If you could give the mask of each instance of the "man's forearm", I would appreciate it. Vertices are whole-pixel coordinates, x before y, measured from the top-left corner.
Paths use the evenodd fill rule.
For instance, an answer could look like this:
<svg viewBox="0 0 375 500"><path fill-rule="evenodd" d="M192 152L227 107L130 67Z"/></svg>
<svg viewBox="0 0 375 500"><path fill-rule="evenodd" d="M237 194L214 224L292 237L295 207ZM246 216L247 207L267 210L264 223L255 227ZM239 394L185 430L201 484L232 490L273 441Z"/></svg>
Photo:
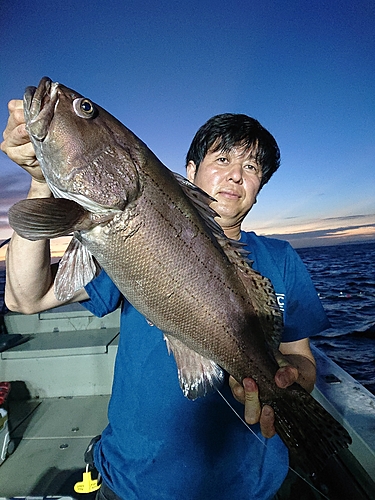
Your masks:
<svg viewBox="0 0 375 500"><path fill-rule="evenodd" d="M14 233L9 244L6 257L6 274L5 302L10 310L28 313L37 312L42 306L41 301L51 287L53 282L52 272L50 262L50 249L48 240L35 241L30 241L23 238ZM51 193L46 183L32 180L28 198L35 198L50 197Z"/></svg>
<svg viewBox="0 0 375 500"><path fill-rule="evenodd" d="M5 299L7 307L11 310L26 313L38 312L41 308L40 301L46 294L52 285L53 280L50 263L50 258L49 243L47 240L37 241L28 241L14 234L8 248L6 258L6 276Z"/></svg>

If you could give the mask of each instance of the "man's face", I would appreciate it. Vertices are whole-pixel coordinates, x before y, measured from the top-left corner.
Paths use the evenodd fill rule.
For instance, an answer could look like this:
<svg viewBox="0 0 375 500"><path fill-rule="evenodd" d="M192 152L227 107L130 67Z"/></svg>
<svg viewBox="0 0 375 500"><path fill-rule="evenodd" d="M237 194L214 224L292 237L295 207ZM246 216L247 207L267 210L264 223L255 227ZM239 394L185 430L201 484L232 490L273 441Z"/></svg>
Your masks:
<svg viewBox="0 0 375 500"><path fill-rule="evenodd" d="M262 175L261 167L256 160L255 152L249 151L238 145L228 152L209 150L197 171L195 163L190 161L187 166L187 176L189 180L206 192L216 200L210 206L221 216L216 220L226 232L230 231L234 234L226 234L231 237L236 237L231 228L239 228L244 218L255 202L260 186Z"/></svg>

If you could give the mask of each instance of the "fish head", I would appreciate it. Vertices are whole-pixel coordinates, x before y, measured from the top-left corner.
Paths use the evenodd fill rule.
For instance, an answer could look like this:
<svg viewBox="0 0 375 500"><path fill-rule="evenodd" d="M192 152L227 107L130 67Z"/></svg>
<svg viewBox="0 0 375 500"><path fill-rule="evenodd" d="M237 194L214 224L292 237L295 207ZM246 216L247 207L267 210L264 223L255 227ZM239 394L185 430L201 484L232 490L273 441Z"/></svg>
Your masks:
<svg viewBox="0 0 375 500"><path fill-rule="evenodd" d="M141 189L138 172L146 146L130 131L109 113L92 101L65 86L44 77L37 87L27 87L24 96L24 111L27 130L34 148L43 173L55 197L64 197L81 201L86 206L99 206L103 209L112 209L121 210L131 201L137 198Z"/></svg>

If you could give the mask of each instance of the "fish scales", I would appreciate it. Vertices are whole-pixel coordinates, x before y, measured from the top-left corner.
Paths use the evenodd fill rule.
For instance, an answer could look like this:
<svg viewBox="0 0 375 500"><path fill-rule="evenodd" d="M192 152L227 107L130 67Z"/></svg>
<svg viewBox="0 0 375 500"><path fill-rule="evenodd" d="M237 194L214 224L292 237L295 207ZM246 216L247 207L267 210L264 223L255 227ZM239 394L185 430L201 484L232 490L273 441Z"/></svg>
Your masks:
<svg viewBox="0 0 375 500"><path fill-rule="evenodd" d="M303 389L297 383L286 389L276 387L274 376L278 368L274 355L281 338L281 315L271 283L254 271L238 245L228 240L214 220L215 213L209 208L210 198L183 178L176 176L162 164L143 142L104 109L72 90L45 77L38 86L26 89L24 100L26 126L43 172L55 198L21 200L9 210L9 223L21 236L34 240L64 235L74 231L74 237L61 261L55 281L56 294L59 299L66 300L93 278L95 271L93 257L106 271L126 298L149 320L164 332L168 347L175 355L180 383L184 394L192 398L203 395L222 381L222 368L240 381L249 376L254 378L258 384L261 403L270 405L274 408L276 430L304 470L314 474L331 455L348 446L351 440L346 430Z"/></svg>
<svg viewBox="0 0 375 500"><path fill-rule="evenodd" d="M229 368L237 356L241 342L240 332L247 328L246 315L255 314L250 302L246 300L246 292L238 281L234 269L219 247L213 249L212 241L205 231L201 220L192 212L187 225L185 213L193 211L188 204L177 207L170 202L171 197L180 200L185 198L175 180L170 184L167 198L158 188L159 184L150 182L146 185L141 178L139 183L145 187L135 206L130 207L132 224L138 229L127 238L121 230L123 219L128 220L127 210L113 222L113 231L101 227L102 236L96 233L93 239L90 232L84 233L80 236L90 251L97 256L105 254L99 261L128 299L141 313L164 332L175 336L204 355L211 356L212 344L217 344L219 361ZM215 287L215 301L206 300L212 293ZM255 368L251 372L254 376L259 369ZM177 269L178 273L172 273L171 269ZM172 193L171 184L177 192ZM243 346L248 337L244 335ZM226 307L229 302L233 308Z"/></svg>

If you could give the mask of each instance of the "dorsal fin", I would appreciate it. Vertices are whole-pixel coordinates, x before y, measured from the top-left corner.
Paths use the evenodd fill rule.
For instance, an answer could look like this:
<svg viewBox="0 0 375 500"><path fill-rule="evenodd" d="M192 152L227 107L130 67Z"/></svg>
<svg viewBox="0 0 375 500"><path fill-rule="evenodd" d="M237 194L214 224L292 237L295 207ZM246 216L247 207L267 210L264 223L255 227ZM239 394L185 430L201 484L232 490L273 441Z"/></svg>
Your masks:
<svg viewBox="0 0 375 500"><path fill-rule="evenodd" d="M256 271L247 263L243 260L239 266L236 258L237 272L248 293L252 304L258 316L267 342L272 350L278 350L281 340L284 326L283 323L283 316L278 304L275 292L271 281Z"/></svg>
<svg viewBox="0 0 375 500"><path fill-rule="evenodd" d="M215 210L210 207L210 203L216 200L200 188L189 181L178 173L174 173L176 178L188 199L191 201L201 217L217 240L220 245L229 258L228 252L232 253L233 251L244 259L248 258L249 252L244 249L244 244L238 241L229 239L224 233L222 228L215 219L215 217L220 217Z"/></svg>
<svg viewBox="0 0 375 500"><path fill-rule="evenodd" d="M221 236L225 237L224 233L220 225L216 222L214 218L219 216L216 211L209 206L215 199L213 198L204 191L179 174L174 172L175 179L179 182L180 186L185 194L195 207L199 214L211 231L216 237Z"/></svg>
<svg viewBox="0 0 375 500"><path fill-rule="evenodd" d="M227 238L224 233L221 227L214 218L219 216L209 205L215 199L193 184L181 175L174 173L175 176L186 195L193 204L226 255L230 262L234 265L238 275L246 290L250 301L259 318L267 342L272 349L278 349L281 339L283 328L283 317L278 305L276 295L271 281L252 268L252 261L248 258L249 252L244 248L244 244L238 241Z"/></svg>

